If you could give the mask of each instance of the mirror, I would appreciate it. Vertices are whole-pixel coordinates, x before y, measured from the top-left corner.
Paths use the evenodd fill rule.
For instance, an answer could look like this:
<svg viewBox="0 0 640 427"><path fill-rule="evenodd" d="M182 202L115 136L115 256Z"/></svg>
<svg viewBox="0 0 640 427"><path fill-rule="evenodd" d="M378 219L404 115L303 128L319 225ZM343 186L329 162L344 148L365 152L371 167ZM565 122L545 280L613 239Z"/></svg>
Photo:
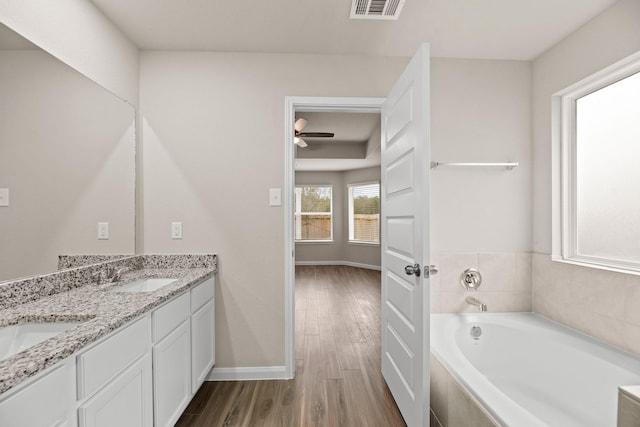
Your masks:
<svg viewBox="0 0 640 427"><path fill-rule="evenodd" d="M135 109L105 89L4 26L0 24L0 148L0 282L57 271L59 255L132 255L135 250ZM108 223L101 228L109 238L99 238L99 223Z"/></svg>

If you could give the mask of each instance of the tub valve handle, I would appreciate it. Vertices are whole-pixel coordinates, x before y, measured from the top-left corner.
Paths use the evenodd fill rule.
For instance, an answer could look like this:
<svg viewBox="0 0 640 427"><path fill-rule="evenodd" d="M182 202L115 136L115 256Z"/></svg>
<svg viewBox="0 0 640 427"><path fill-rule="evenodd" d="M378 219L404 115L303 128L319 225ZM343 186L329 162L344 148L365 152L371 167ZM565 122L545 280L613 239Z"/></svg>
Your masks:
<svg viewBox="0 0 640 427"><path fill-rule="evenodd" d="M408 275L414 275L418 277L421 275L420 265L416 263L416 264L412 266L410 265L406 266L405 269L405 273Z"/></svg>

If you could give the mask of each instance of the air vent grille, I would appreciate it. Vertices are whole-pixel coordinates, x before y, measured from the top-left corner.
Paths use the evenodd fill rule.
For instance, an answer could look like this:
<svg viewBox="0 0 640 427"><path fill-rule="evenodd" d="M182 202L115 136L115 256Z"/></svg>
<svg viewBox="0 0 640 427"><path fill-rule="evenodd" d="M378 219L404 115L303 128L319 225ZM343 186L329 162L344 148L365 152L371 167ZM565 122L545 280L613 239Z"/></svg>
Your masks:
<svg viewBox="0 0 640 427"><path fill-rule="evenodd" d="M397 20L405 2L405 0L352 0L352 5L350 19L367 19L390 20Z"/></svg>

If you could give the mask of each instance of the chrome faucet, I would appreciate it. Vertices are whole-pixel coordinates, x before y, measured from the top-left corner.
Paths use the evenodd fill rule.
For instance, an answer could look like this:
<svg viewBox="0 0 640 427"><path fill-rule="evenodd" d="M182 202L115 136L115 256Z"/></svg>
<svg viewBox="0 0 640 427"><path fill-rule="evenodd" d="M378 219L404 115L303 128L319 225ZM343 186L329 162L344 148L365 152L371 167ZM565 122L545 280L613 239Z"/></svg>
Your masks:
<svg viewBox="0 0 640 427"><path fill-rule="evenodd" d="M487 305L481 302L477 299L474 297L469 296L465 298L465 301L469 304L478 307L481 312L486 312L487 310Z"/></svg>
<svg viewBox="0 0 640 427"><path fill-rule="evenodd" d="M127 272L131 270L130 268L125 266L126 267L120 267L122 268L116 270L114 269L111 274L110 278L112 282L117 282L121 280L122 280L122 275Z"/></svg>
<svg viewBox="0 0 640 427"><path fill-rule="evenodd" d="M121 267L120 269L116 269L112 267L110 267L105 270L95 272L91 275L91 279L98 285L110 282L118 282L122 279L122 275L132 269L128 267Z"/></svg>

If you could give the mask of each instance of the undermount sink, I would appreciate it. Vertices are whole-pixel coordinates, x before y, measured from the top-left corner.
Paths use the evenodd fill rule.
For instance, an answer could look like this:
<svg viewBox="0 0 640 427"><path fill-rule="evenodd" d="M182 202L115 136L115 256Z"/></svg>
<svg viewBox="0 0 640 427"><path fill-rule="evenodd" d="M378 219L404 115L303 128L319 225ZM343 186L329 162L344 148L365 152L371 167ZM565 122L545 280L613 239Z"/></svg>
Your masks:
<svg viewBox="0 0 640 427"><path fill-rule="evenodd" d="M141 278L122 286L118 286L111 289L110 292L151 292L161 288L170 284L178 280L174 278Z"/></svg>
<svg viewBox="0 0 640 427"><path fill-rule="evenodd" d="M82 322L51 322L49 323L25 323L7 326L0 328L0 361L8 358L26 349L42 342L74 327Z"/></svg>

